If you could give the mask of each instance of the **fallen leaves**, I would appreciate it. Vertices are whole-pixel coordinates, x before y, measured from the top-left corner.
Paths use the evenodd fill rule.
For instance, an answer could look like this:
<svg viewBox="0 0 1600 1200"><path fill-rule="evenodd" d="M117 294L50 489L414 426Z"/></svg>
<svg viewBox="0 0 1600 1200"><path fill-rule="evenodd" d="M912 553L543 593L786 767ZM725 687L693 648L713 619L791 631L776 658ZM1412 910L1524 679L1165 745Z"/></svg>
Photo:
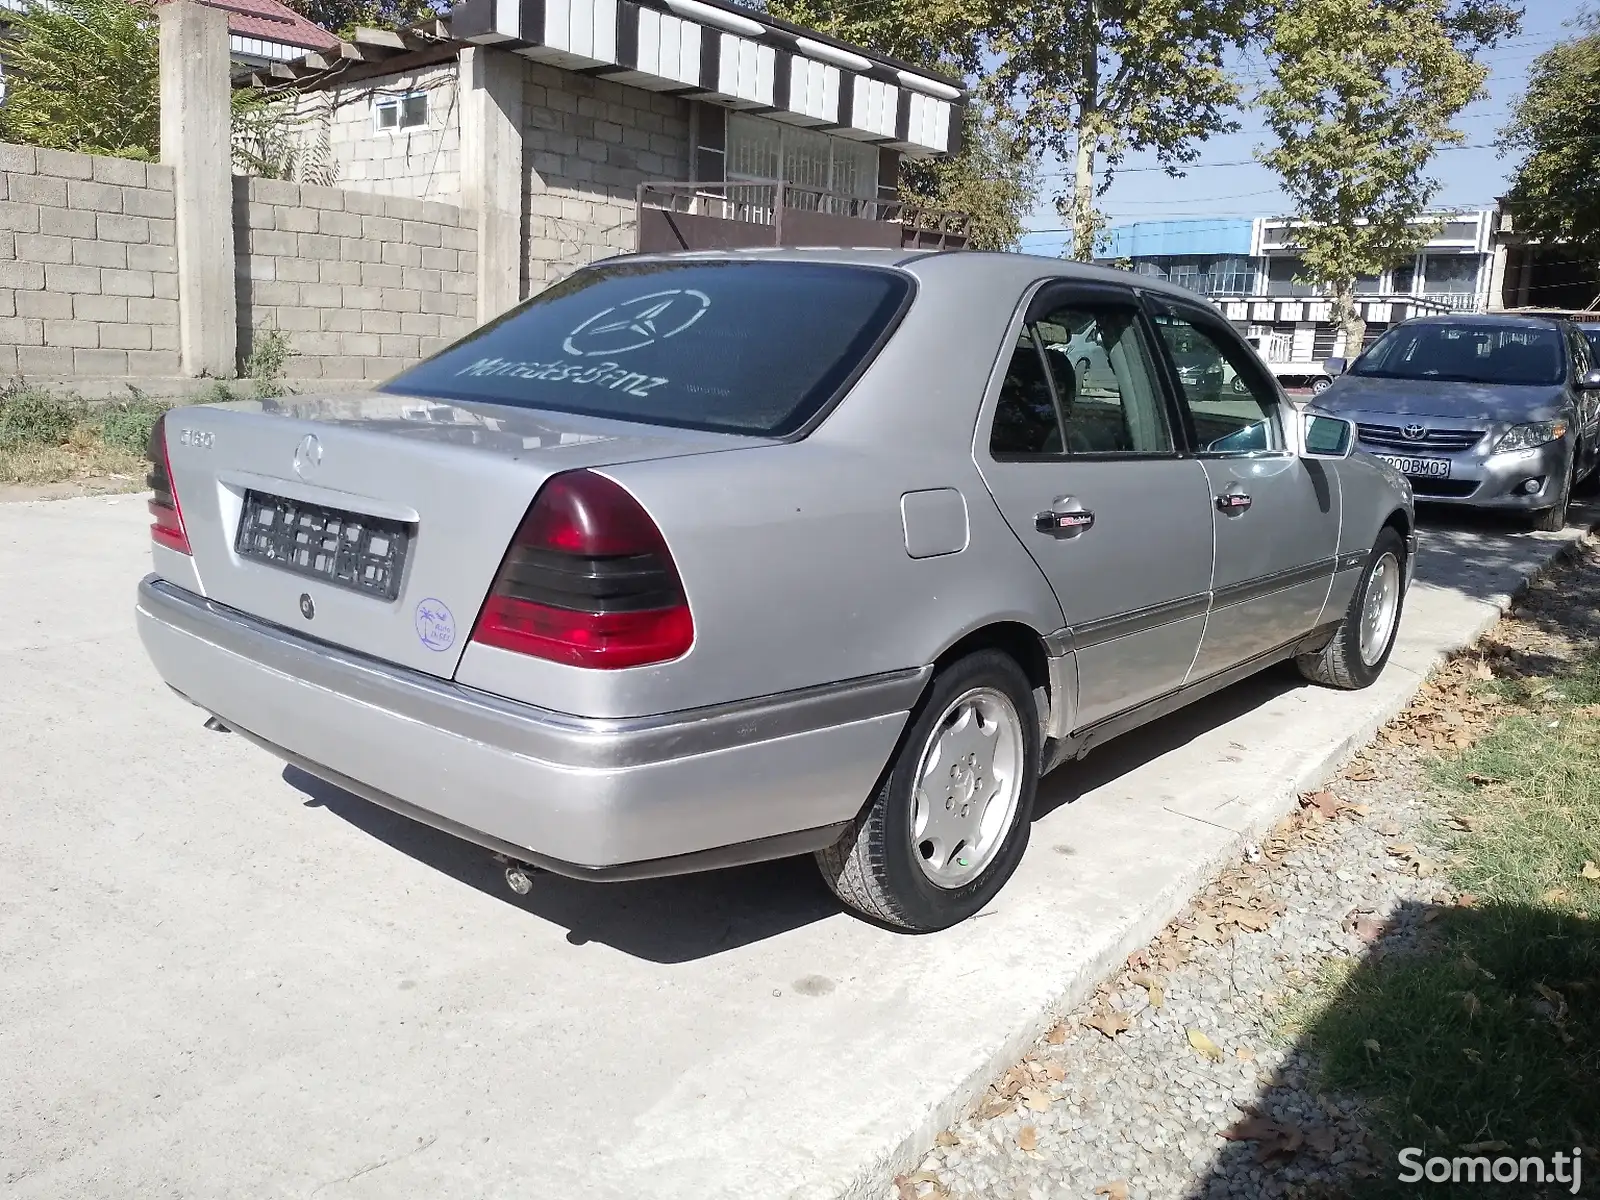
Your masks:
<svg viewBox="0 0 1600 1200"><path fill-rule="evenodd" d="M1419 878L1427 878L1436 873L1437 864L1420 853L1415 846L1408 844L1392 844L1385 848L1388 855L1400 859L1406 863L1407 872Z"/></svg>
<svg viewBox="0 0 1600 1200"><path fill-rule="evenodd" d="M1570 894L1566 889L1558 887L1549 890L1542 895L1541 899L1546 904L1553 905L1560 904L1569 898Z"/></svg>
<svg viewBox="0 0 1600 1200"><path fill-rule="evenodd" d="M1580 871L1582 878L1592 881L1600 881L1600 866L1593 861L1586 861Z"/></svg>
<svg viewBox="0 0 1600 1200"><path fill-rule="evenodd" d="M1048 1111L1053 1103L1054 1098L1048 1090L1035 1088L1026 1090L1022 1094L1022 1099L1026 1107L1031 1111L1041 1113Z"/></svg>
<svg viewBox="0 0 1600 1200"><path fill-rule="evenodd" d="M1133 976L1130 981L1135 986L1143 988L1146 992L1150 1006L1154 1009L1159 1010L1164 1006L1165 1000L1164 990L1160 979L1146 972L1142 972Z"/></svg>
<svg viewBox="0 0 1600 1200"><path fill-rule="evenodd" d="M1371 912L1364 910L1352 910L1346 917L1344 922L1346 930L1353 933L1364 943L1369 944L1378 940L1385 932L1386 922Z"/></svg>
<svg viewBox="0 0 1600 1200"><path fill-rule="evenodd" d="M1295 1157L1307 1143L1307 1136L1298 1130L1252 1112L1218 1135L1230 1141L1257 1143L1257 1161L1264 1164L1276 1159L1286 1159Z"/></svg>
<svg viewBox="0 0 1600 1200"><path fill-rule="evenodd" d="M1130 1188L1128 1181L1119 1179L1097 1187L1094 1192L1094 1196L1104 1196L1111 1200L1129 1200Z"/></svg>
<svg viewBox="0 0 1600 1200"><path fill-rule="evenodd" d="M926 1171L920 1171L912 1175L896 1177L894 1181L896 1192L896 1200L946 1200L949 1194L936 1174ZM920 1187L925 1184L932 1185L932 1190L924 1195L919 1192Z"/></svg>
<svg viewBox="0 0 1600 1200"><path fill-rule="evenodd" d="M1106 1037L1112 1039L1131 1028L1133 1023L1130 1015L1122 1010L1107 1008L1101 1010L1085 1020L1085 1025L1096 1030Z"/></svg>
<svg viewBox="0 0 1600 1200"><path fill-rule="evenodd" d="M947 1130L941 1132L936 1139L936 1144L941 1147L948 1148L961 1145L961 1138L953 1132Z"/></svg>
<svg viewBox="0 0 1600 1200"><path fill-rule="evenodd" d="M1374 1055L1379 1054L1383 1051L1381 1045L1376 1039L1368 1038L1363 1041L1363 1047L1368 1053Z"/></svg>
<svg viewBox="0 0 1600 1200"><path fill-rule="evenodd" d="M1220 1062L1224 1056L1222 1049L1206 1034L1200 1030L1191 1028L1187 1030L1187 1039L1192 1048L1212 1062Z"/></svg>
<svg viewBox="0 0 1600 1200"><path fill-rule="evenodd" d="M1047 1043L1054 1046L1059 1046L1066 1042L1068 1035L1068 1030L1066 1024L1057 1024L1049 1033L1046 1038Z"/></svg>
<svg viewBox="0 0 1600 1200"><path fill-rule="evenodd" d="M1018 1131L1017 1140L1018 1148L1024 1152L1031 1152L1036 1150L1038 1145L1038 1131L1033 1125L1025 1125Z"/></svg>
<svg viewBox="0 0 1600 1200"><path fill-rule="evenodd" d="M1250 1063L1255 1061L1257 1057L1256 1053L1253 1049L1244 1046L1236 1047L1235 1055L1238 1060L1245 1063Z"/></svg>

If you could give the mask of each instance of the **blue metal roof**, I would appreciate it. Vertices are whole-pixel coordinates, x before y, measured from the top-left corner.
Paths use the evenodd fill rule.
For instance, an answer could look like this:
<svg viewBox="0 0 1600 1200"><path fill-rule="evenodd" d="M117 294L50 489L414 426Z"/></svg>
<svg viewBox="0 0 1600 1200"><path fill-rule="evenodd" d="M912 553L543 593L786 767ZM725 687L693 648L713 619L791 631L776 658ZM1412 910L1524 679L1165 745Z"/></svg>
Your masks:
<svg viewBox="0 0 1600 1200"><path fill-rule="evenodd" d="M1251 249L1252 219L1247 217L1208 217L1203 218L1143 221L1115 226L1105 232L1097 257L1103 259L1137 258L1153 256L1230 255L1249 256Z"/></svg>

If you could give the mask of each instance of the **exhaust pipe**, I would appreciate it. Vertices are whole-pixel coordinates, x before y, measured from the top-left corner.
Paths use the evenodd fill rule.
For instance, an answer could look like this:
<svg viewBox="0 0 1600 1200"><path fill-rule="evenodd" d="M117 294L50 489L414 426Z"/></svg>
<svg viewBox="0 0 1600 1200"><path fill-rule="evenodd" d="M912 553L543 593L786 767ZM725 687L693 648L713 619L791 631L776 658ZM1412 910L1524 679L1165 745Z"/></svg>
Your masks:
<svg viewBox="0 0 1600 1200"><path fill-rule="evenodd" d="M534 877L545 872L539 867L497 854L494 857L496 861L505 864L505 879L510 890L519 897L528 895L532 891Z"/></svg>

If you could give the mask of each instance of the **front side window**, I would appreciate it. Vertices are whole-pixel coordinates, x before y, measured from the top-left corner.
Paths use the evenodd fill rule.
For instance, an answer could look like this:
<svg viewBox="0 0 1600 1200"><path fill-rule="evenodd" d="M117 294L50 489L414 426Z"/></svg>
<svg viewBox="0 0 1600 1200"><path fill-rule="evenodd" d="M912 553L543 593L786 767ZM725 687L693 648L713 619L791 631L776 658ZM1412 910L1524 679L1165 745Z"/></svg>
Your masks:
<svg viewBox="0 0 1600 1200"><path fill-rule="evenodd" d="M1174 442L1147 346L1134 309L1111 304L1065 303L1025 327L1009 362L991 437L991 452L997 456L1117 455L1166 455L1174 452Z"/></svg>
<svg viewBox="0 0 1600 1200"><path fill-rule="evenodd" d="M1361 377L1549 387L1563 382L1566 361L1561 334L1556 327L1469 321L1429 321L1400 325L1389 330L1371 346L1351 368L1351 374Z"/></svg>
<svg viewBox="0 0 1600 1200"><path fill-rule="evenodd" d="M763 436L785 436L798 431L834 399L875 353L911 297L911 280L901 272L863 267L795 262L643 262L596 266L576 273L385 385L385 390L401 394L585 414L627 421Z"/></svg>
<svg viewBox="0 0 1600 1200"><path fill-rule="evenodd" d="M1217 322L1194 318L1172 309L1158 308L1153 320L1173 360L1200 451L1215 454L1275 452L1283 449L1277 394L1249 349Z"/></svg>
<svg viewBox="0 0 1600 1200"><path fill-rule="evenodd" d="M1585 326L1580 331L1589 344L1592 359L1600 365L1600 326Z"/></svg>

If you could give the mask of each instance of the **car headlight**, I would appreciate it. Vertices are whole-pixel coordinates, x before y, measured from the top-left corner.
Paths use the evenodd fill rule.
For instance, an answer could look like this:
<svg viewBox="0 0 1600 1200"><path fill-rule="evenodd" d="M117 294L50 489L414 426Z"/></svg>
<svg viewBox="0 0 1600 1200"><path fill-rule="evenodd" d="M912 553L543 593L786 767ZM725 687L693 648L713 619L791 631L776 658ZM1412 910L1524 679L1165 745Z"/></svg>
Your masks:
<svg viewBox="0 0 1600 1200"><path fill-rule="evenodd" d="M1533 449L1560 439L1566 435L1568 427L1566 422L1559 420L1524 424L1513 427L1495 445L1493 453Z"/></svg>

